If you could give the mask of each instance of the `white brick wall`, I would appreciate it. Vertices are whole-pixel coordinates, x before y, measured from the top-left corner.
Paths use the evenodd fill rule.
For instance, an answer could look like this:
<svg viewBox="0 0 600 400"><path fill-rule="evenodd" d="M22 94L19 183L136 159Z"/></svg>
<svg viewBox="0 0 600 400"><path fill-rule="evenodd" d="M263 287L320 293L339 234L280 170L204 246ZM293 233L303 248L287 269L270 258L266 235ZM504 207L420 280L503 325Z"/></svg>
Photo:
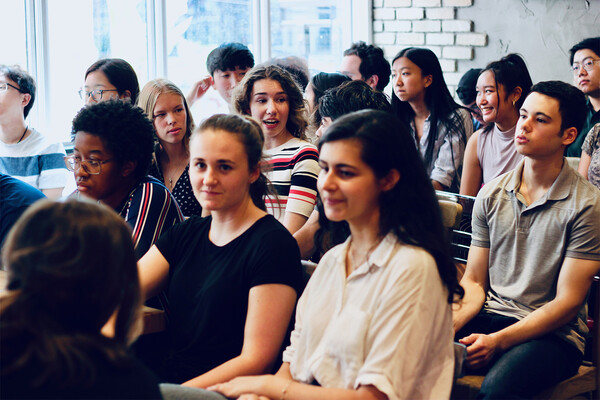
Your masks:
<svg viewBox="0 0 600 400"><path fill-rule="evenodd" d="M488 38L486 33L473 32L473 22L469 20L457 19L457 7L469 7L473 5L473 0L373 0L373 21L374 43L384 48L385 53L390 61L400 50L406 47L415 46L429 48L434 52L440 61L446 82L453 93L462 75L468 68L461 69L461 60L472 60L477 47L487 46Z"/></svg>

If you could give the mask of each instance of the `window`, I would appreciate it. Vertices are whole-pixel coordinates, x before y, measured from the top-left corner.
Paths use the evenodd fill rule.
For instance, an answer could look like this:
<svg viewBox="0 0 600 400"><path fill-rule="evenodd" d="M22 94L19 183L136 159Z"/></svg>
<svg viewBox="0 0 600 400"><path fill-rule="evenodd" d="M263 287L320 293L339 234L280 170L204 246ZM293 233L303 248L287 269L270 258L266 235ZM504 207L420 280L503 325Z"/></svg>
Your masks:
<svg viewBox="0 0 600 400"><path fill-rule="evenodd" d="M82 86L85 70L98 59L106 57L118 57L127 60L136 70L141 87L150 79L162 76L174 81L186 94L192 84L206 75L206 58L209 52L222 42L238 41L247 45L254 54L257 64L273 57L299 56L306 59L312 72L337 70L343 50L356 40L370 40L372 0L77 0L10 0L4 7L5 22L0 25L0 36L15 38L2 44L2 63L20 64L32 74L38 84L38 95L30 116L28 123L53 140L68 141L71 121L83 103L76 92Z"/></svg>

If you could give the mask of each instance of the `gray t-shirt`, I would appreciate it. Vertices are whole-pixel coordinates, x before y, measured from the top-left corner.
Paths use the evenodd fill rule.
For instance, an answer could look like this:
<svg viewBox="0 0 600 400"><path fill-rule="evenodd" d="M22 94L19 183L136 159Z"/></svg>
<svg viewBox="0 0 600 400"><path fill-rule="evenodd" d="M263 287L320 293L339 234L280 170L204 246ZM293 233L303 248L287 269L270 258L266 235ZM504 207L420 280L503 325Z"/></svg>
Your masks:
<svg viewBox="0 0 600 400"><path fill-rule="evenodd" d="M472 245L490 249L489 264L489 288L484 308L490 312L521 319L555 298L558 276L565 257L600 261L600 198L598 190L570 167L567 162L563 162L562 170L547 193L529 206L518 191L525 159L513 170L491 181L478 194L473 211L472 224ZM586 324L587 308L584 304L575 319L556 331L557 335L571 343L583 352L586 334L588 330Z"/></svg>

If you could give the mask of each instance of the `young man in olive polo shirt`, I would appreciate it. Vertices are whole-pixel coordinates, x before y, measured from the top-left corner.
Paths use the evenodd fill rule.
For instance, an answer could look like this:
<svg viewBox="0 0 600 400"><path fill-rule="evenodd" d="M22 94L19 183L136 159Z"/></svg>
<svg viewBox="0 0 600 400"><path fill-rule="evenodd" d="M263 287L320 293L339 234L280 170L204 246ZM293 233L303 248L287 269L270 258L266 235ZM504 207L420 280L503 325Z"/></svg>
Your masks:
<svg viewBox="0 0 600 400"><path fill-rule="evenodd" d="M574 141L585 119L585 97L580 91L567 83L553 81L536 84L522 106L515 134L516 149L526 157L515 169L486 184L479 193L474 207L472 225L473 234L466 270L461 283L465 290L464 303L453 312L457 340L467 345L469 373L486 374L480 393L482 398L530 398L544 389L575 374L581 362L587 332L585 299L594 276L600 269L600 198L597 189L571 169L563 157L564 148Z"/></svg>

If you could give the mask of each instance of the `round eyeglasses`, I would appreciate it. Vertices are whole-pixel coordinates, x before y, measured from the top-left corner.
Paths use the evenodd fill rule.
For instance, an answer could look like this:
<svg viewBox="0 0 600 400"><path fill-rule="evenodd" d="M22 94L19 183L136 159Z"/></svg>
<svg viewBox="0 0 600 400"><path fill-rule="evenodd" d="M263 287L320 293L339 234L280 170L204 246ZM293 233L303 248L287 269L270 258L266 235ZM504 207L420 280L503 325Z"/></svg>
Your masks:
<svg viewBox="0 0 600 400"><path fill-rule="evenodd" d="M97 89L90 91L88 91L81 89L78 92L81 99L85 101L90 97L97 102L101 100L104 92L110 92L114 91L118 92L118 90L116 89Z"/></svg>
<svg viewBox="0 0 600 400"><path fill-rule="evenodd" d="M102 161L94 160L81 160L81 158L77 156L72 155L70 156L65 156L64 158L65 164L68 170L72 172L77 172L81 167L89 174L94 175L98 175L102 173L101 165L107 163L113 160L113 158L106 160Z"/></svg>

